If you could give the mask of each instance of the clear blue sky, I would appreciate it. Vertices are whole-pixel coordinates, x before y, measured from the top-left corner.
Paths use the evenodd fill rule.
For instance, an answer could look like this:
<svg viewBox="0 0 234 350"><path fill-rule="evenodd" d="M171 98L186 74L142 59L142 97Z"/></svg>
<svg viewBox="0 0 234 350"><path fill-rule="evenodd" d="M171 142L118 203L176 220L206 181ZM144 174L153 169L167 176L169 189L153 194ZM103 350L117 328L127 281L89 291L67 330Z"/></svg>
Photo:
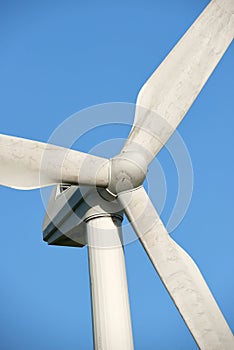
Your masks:
<svg viewBox="0 0 234 350"><path fill-rule="evenodd" d="M64 119L83 108L106 102L134 102L141 86L181 36L207 4L208 0L126 1L67 1L13 1L0 2L0 132L43 141L47 141L51 133ZM1 234L0 257L0 350L61 350L92 350L91 315L87 255L87 249L48 247L42 240L41 228L44 215L44 210L39 191L19 191L0 187ZM234 49L233 43L179 128L190 154L194 170L194 188L192 200L188 211L180 226L172 233L173 237L197 262L214 294L230 326L234 331L234 256L233 251L234 235L233 228L234 168L233 163L234 130L233 113L234 73L233 67ZM193 350L197 347L138 242L125 246L135 346L137 350L168 349ZM168 190L166 206L161 218L166 220L176 193L175 173L166 151L162 151L158 158L167 176ZM90 138L83 147L89 149L94 137Z"/></svg>

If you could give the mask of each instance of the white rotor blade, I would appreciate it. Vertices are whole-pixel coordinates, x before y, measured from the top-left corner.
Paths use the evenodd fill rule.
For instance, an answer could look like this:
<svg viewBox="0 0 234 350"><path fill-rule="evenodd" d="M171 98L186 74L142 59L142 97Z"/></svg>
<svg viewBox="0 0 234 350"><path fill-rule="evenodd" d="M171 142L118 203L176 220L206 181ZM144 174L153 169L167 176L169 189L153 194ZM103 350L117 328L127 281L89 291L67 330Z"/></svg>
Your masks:
<svg viewBox="0 0 234 350"><path fill-rule="evenodd" d="M25 139L0 134L0 185L21 189L31 189L43 187L61 183L76 185L95 185L101 187L108 187L108 177L109 161L103 158L53 145Z"/></svg>
<svg viewBox="0 0 234 350"><path fill-rule="evenodd" d="M141 89L137 99L134 123L128 139L121 152L134 151L138 150L142 151L149 164L150 163L170 137L189 109L216 66L232 41L234 32L234 0L212 0L202 13L169 54Z"/></svg>
<svg viewBox="0 0 234 350"><path fill-rule="evenodd" d="M191 258L169 235L158 215L153 205L143 187L131 191L120 193L118 197L124 208L126 214L141 242L152 263L192 334L200 349L205 350L234 350L234 339L232 333L225 320L208 287L197 266Z"/></svg>

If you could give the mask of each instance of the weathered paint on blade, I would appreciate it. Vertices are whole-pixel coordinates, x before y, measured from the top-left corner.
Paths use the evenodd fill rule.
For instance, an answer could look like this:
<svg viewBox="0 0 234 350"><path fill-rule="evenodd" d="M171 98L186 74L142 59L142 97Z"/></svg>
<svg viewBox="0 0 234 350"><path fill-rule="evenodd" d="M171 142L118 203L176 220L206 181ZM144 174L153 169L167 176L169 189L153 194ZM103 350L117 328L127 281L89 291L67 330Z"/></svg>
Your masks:
<svg viewBox="0 0 234 350"><path fill-rule="evenodd" d="M127 192L120 193L118 197L125 210L126 214L141 242L152 263L192 334L200 349L205 350L234 350L234 340L233 335L222 314L197 266L191 258L169 235L143 187Z"/></svg>
<svg viewBox="0 0 234 350"><path fill-rule="evenodd" d="M140 148L147 158L150 163L170 137L191 106L216 66L232 41L234 32L234 0L213 0L209 4L198 18L157 69L152 75L142 88L138 96L134 124L128 139L123 149L123 152Z"/></svg>
<svg viewBox="0 0 234 350"><path fill-rule="evenodd" d="M11 187L18 189L33 189L52 185L60 183L64 183L76 185L96 185L100 187L108 187L108 175L109 161L103 158L96 157L91 155L64 148L53 145L6 135L0 134L0 185Z"/></svg>

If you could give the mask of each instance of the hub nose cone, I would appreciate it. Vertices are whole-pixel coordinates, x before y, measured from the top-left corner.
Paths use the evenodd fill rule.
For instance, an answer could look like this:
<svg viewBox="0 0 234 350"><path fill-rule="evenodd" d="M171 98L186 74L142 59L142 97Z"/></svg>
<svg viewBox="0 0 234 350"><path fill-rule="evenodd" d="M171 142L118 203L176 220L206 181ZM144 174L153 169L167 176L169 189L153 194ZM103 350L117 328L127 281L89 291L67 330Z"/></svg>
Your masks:
<svg viewBox="0 0 234 350"><path fill-rule="evenodd" d="M146 176L147 172L147 163L144 157L141 153L128 151L128 152L121 153L115 157L110 160L110 179L109 183L108 190L115 195L121 192L129 190L140 186L143 182Z"/></svg>

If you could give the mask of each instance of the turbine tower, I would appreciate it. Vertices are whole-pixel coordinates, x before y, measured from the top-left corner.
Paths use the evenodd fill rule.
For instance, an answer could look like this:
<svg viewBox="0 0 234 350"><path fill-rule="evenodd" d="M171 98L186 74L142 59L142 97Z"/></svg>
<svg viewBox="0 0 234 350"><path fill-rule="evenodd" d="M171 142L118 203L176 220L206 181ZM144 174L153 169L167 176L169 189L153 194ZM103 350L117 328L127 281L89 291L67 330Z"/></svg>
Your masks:
<svg viewBox="0 0 234 350"><path fill-rule="evenodd" d="M191 258L169 235L142 184L146 176L148 167L168 140L184 117L233 39L234 29L234 0L212 0L190 28L143 86L137 97L134 122L128 138L120 153L113 158L107 159L52 145L0 134L0 185L26 190L56 185L50 199L43 227L44 238L49 244L79 246L88 245L92 303L94 342L96 350L133 350L133 342L121 226L123 215L126 215L158 274L200 349L205 350L234 350L234 340L233 335L199 270Z"/></svg>

